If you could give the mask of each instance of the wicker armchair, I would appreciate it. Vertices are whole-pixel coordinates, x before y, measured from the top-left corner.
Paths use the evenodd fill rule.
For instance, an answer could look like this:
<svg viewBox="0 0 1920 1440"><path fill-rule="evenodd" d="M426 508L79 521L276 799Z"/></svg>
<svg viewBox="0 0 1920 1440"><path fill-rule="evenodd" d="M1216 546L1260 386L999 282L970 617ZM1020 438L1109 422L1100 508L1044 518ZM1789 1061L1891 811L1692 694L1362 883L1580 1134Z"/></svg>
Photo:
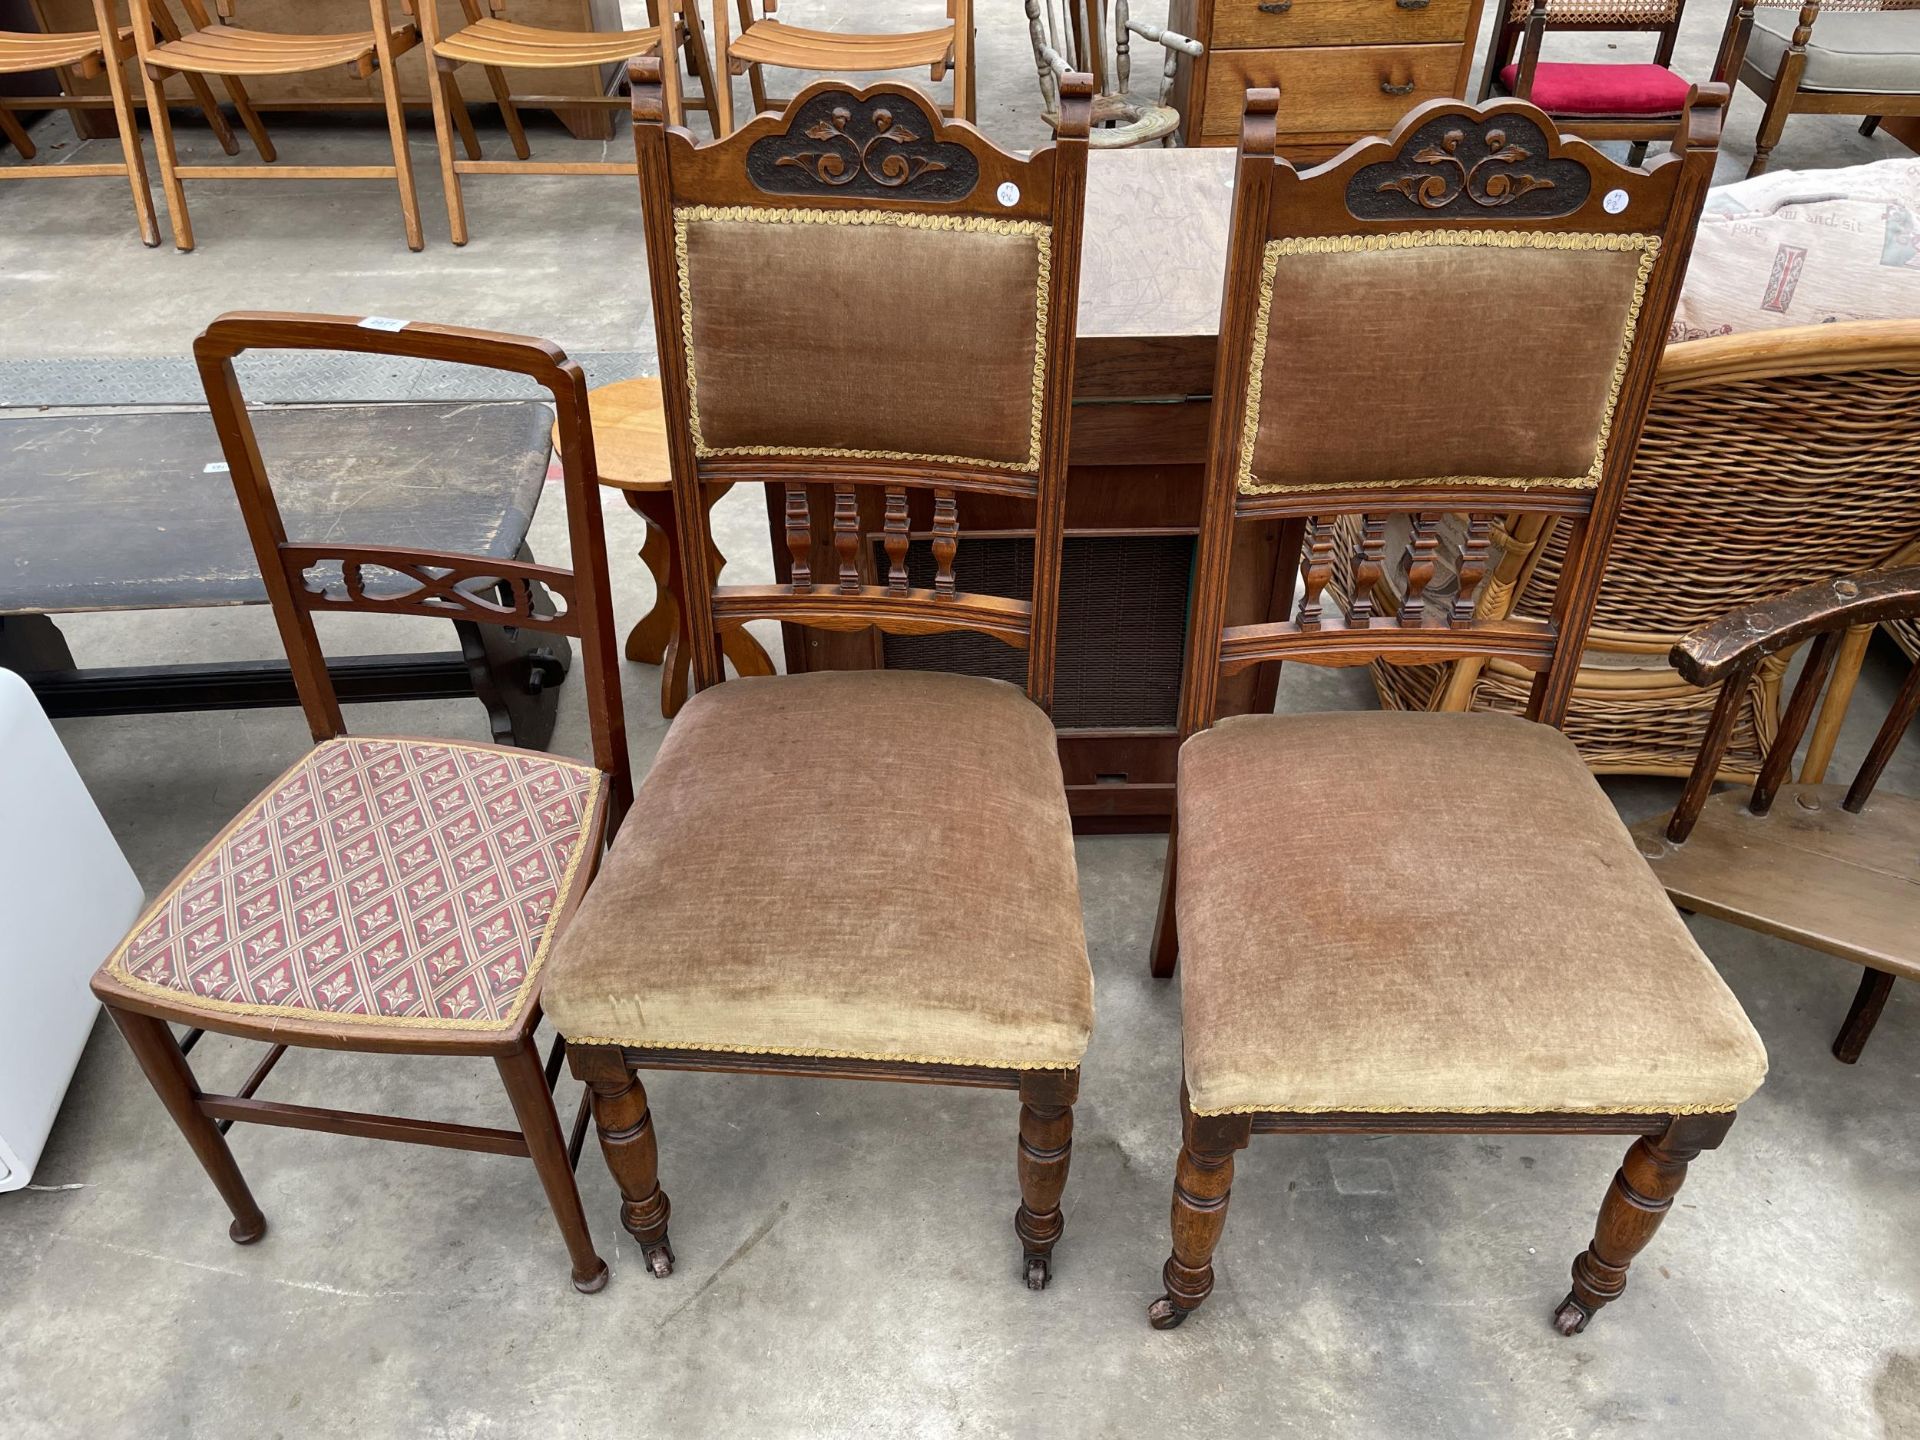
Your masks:
<svg viewBox="0 0 1920 1440"><path fill-rule="evenodd" d="M1699 748L1719 692L1690 686L1666 663L1667 650L1687 631L1742 606L1846 570L1920 559L1920 320L1886 320L1803 327L1707 339L1668 349L1610 555L1580 675L1564 727L1594 771L1685 776ZM1532 676L1514 665L1462 661L1450 666L1373 667L1374 685L1388 708L1523 711ZM1535 532L1495 538L1494 573L1480 592L1482 612L1499 606L1544 617L1563 549L1559 534ZM1791 655L1782 653L1755 674L1720 771L1725 780L1751 780L1778 723L1780 681ZM1823 770L1870 632L1850 635L1806 760L1809 774ZM1896 637L1914 654L1920 633ZM1435 585L1428 585L1429 604L1445 603Z"/></svg>

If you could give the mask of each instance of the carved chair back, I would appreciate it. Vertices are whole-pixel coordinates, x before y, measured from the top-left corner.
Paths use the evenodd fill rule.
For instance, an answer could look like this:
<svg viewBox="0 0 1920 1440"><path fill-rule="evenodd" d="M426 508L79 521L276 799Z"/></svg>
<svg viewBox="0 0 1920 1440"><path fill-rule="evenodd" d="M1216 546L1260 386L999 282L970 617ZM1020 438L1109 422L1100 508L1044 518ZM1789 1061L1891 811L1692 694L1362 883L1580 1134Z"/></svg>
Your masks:
<svg viewBox="0 0 1920 1440"><path fill-rule="evenodd" d="M1670 651L1670 661L1687 681L1697 686L1722 685L1721 696L1680 802L1669 821L1667 837L1676 844L1687 840L1713 787L1731 735L1740 700L1762 662L1811 638L1813 642L1773 742L1768 747L1747 808L1754 815L1766 815L1787 774L1799 743L1831 673L1842 636L1853 628L1920 618L1920 566L1870 571L1812 585L1752 605L1692 632ZM1844 810L1860 814L1900 741L1920 711L1920 661L1909 672L1844 799Z"/></svg>
<svg viewBox="0 0 1920 1440"><path fill-rule="evenodd" d="M313 614L355 611L479 622L570 636L580 640L594 763L610 777L610 821L616 826L632 793L607 572L604 533L584 374L558 347L540 339L412 322L397 330L370 328L354 317L233 312L216 320L195 340L194 353L219 439L313 739L320 742L347 732L316 633ZM332 351L441 361L523 374L547 390L556 409L574 569L380 544L290 541L233 361L238 355L255 349Z"/></svg>
<svg viewBox="0 0 1920 1440"><path fill-rule="evenodd" d="M1091 82L1075 76L1058 142L1023 158L998 149L967 124L945 122L912 88L814 83L788 106L708 145L662 120L661 66L652 56L633 63L635 132L683 575L709 576L709 522L703 486L744 482L783 486L787 534L784 583L768 586L688 584L686 600L696 689L722 681L718 629L761 617L832 630L973 631L1028 650L1027 693L1043 709L1051 704ZM1034 505L1033 584L1026 601L963 591L955 576L962 495L1007 495ZM925 539L936 568L930 587L910 584L908 552ZM832 545L815 548L815 512L830 503Z"/></svg>
<svg viewBox="0 0 1920 1440"><path fill-rule="evenodd" d="M1430 663L1476 655L1508 659L1534 674L1528 715L1556 725L1564 712L1693 233L1712 173L1726 90L1710 86L1691 99L1671 151L1643 170L1619 166L1588 143L1560 135L1543 111L1523 102L1434 101L1410 111L1389 138L1361 141L1322 167L1302 173L1273 154L1278 92L1250 93L1238 163L1182 716L1187 735L1212 723L1221 674L1282 659L1330 665ZM1548 616L1529 620L1477 613L1493 519L1517 515L1563 516L1571 523L1567 559ZM1234 627L1224 622L1233 526L1239 521L1282 521L1284 574L1304 546L1304 595L1289 619ZM1466 515L1458 593L1445 608L1425 604L1445 514ZM1360 515L1346 614L1329 588L1342 518ZM1375 613L1374 590L1391 566L1405 595L1395 614ZM1405 540L1388 553L1388 519L1406 516Z"/></svg>

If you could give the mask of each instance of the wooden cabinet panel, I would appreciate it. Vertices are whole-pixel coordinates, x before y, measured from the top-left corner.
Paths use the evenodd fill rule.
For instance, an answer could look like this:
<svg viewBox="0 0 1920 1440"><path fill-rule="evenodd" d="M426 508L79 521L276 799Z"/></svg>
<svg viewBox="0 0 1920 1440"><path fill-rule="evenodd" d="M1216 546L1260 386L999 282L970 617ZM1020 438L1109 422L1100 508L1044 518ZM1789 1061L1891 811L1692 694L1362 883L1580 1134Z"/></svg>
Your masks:
<svg viewBox="0 0 1920 1440"><path fill-rule="evenodd" d="M1250 51L1219 50L1210 56L1203 139L1236 140L1247 88L1277 86L1281 89L1280 130L1287 135L1315 138L1339 132L1386 132L1410 108L1426 100L1454 94L1464 48L1459 45L1367 46Z"/></svg>
<svg viewBox="0 0 1920 1440"><path fill-rule="evenodd" d="M1465 33L1471 0L1216 0L1213 15L1212 43L1215 50L1377 44L1458 43Z"/></svg>

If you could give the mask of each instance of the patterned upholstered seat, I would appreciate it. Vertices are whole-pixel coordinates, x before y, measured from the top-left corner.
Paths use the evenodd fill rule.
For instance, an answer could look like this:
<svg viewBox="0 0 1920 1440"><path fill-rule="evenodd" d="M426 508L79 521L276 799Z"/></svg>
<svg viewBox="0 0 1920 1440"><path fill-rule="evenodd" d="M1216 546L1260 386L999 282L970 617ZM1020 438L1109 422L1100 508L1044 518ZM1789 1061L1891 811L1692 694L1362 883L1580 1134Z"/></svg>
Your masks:
<svg viewBox="0 0 1920 1440"><path fill-rule="evenodd" d="M206 1011L474 1030L508 1029L525 1008L548 952L554 925L581 876L580 860L600 834L603 773L591 767L519 750L415 740L352 737L322 742L248 805L141 919L103 969L112 980L137 991Z"/></svg>

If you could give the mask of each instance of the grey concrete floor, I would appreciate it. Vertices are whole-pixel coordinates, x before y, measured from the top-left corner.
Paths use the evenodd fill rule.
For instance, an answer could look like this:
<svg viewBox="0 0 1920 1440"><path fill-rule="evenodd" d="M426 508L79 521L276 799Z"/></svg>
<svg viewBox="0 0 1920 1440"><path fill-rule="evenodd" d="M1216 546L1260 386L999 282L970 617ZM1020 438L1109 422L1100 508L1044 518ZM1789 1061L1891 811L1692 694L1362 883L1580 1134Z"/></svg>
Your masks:
<svg viewBox="0 0 1920 1440"><path fill-rule="evenodd" d="M617 1191L591 1150L579 1179L613 1283L598 1297L577 1297L532 1170L518 1161L241 1126L233 1144L273 1227L257 1247L232 1247L215 1196L109 1026L96 1030L33 1190L0 1196L0 1436L889 1435L1920 1436L1920 1145L1910 1101L1920 1074L1920 1001L1900 986L1861 1065L1841 1067L1825 1051L1857 978L1849 966L1704 920L1695 929L1766 1037L1774 1073L1719 1153L1703 1157L1623 1300L1574 1340L1546 1324L1623 1146L1613 1139L1263 1138L1243 1154L1214 1299L1179 1333L1150 1332L1177 1131L1178 995L1144 973L1163 844L1147 837L1083 839L1078 859L1099 998L1054 1287L1038 1296L1020 1287L1013 1236L1015 1103L1005 1095L893 1086L662 1074L650 1083L680 1267L654 1282L616 1223ZM446 244L426 128L413 129L430 249L406 253L391 190L379 185L193 186L199 252L142 251L115 181L0 190L0 373L43 357L177 357L212 314L236 306L378 312L529 330L578 349L646 349L652 341L632 188L614 180L476 180L468 191L476 239L463 253ZM292 711L69 721L61 735L150 891L307 743ZM267 1087L274 1096L502 1125L509 1114L488 1064L292 1054ZM68 627L83 664L274 654L263 612L85 617ZM1028 54L1016 6L982 14L982 118L1008 144L1039 139ZM1898 152L1812 116L1791 125L1776 164L1831 167ZM483 737L477 705L359 707L355 728ZM743 577L769 573L758 501L734 495L720 513L722 543ZM619 620L631 624L650 600L625 507L608 507ZM378 130L280 124L289 160L379 152ZM327 627L341 649L439 648L431 623L364 620ZM656 670L629 664L622 674L636 766L660 743ZM1876 649L1840 758L1857 759L1896 681L1895 655ZM1358 676L1292 672L1282 705L1318 709L1372 703ZM252 1047L210 1036L193 1059L210 1086L238 1083ZM1608 783L1630 818L1671 804L1673 784ZM1743 172L1758 106L1737 100L1722 175ZM556 750L587 751L578 680L566 686ZM553 492L535 527L539 554L565 558L561 497ZM1720 17L1701 5L1680 56L1703 71ZM1444 846L1444 784L1406 812ZM1920 786L1920 757L1910 741L1885 783ZM543 127L542 152L580 147Z"/></svg>

